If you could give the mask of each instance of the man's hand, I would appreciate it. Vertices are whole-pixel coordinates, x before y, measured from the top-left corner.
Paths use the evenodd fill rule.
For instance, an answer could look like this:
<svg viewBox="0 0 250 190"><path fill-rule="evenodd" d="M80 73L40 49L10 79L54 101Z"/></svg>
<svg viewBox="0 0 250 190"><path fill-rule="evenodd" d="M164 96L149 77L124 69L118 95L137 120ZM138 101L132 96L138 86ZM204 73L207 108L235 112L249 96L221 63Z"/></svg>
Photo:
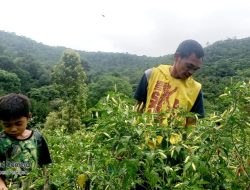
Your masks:
<svg viewBox="0 0 250 190"><path fill-rule="evenodd" d="M188 126L196 124L196 118L192 117L188 117L186 118L186 122L185 126L188 127Z"/></svg>
<svg viewBox="0 0 250 190"><path fill-rule="evenodd" d="M138 101L136 105L136 111L139 113L143 113L144 111L145 106L144 102Z"/></svg>

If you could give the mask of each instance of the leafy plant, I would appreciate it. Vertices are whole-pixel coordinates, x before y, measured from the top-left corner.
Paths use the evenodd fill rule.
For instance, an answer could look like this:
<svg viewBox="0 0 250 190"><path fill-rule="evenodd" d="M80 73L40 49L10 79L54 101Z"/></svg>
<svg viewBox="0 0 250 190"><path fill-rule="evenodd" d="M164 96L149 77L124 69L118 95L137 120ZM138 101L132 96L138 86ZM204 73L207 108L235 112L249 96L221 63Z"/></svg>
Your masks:
<svg viewBox="0 0 250 190"><path fill-rule="evenodd" d="M87 188L90 182L90 189L134 189L140 186L149 189L230 189L235 190L248 188L250 167L249 160L249 132L249 83L240 82L225 89L225 93L221 95L221 102L227 107L222 113L216 112L209 115L206 119L198 120L195 126L184 127L185 117L194 115L175 109L170 111L167 116L167 121L162 122L166 115L162 113L154 114L140 114L135 111L134 102L123 94L111 93L99 102L93 114L93 122L91 126L82 128L70 134L66 133L61 127L53 130L44 128L43 133L47 138L54 162L49 169L51 182L59 189L82 189Z"/></svg>

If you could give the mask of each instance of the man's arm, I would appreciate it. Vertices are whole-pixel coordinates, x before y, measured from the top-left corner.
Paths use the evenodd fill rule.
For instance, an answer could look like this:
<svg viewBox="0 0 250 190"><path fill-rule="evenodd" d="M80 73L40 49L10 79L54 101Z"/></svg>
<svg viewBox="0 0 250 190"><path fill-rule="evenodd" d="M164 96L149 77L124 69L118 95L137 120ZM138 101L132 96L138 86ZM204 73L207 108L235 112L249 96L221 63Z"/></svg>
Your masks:
<svg viewBox="0 0 250 190"><path fill-rule="evenodd" d="M136 106L136 111L140 113L143 113L145 107L147 96L147 85L148 87L147 77L145 73L144 74L141 79L139 83L135 92L134 97L137 101Z"/></svg>
<svg viewBox="0 0 250 190"><path fill-rule="evenodd" d="M201 90L198 95L194 104L191 110L191 112L196 113L194 114L198 114L198 118L203 118L205 117L205 113L203 103L203 94L202 90Z"/></svg>
<svg viewBox="0 0 250 190"><path fill-rule="evenodd" d="M203 95L202 91L200 91L194 104L191 110L191 112L196 113L194 114L198 114L198 118L203 118L205 117L205 113L203 105ZM196 124L196 118L194 117L188 117L186 118L186 122L185 126L188 126Z"/></svg>

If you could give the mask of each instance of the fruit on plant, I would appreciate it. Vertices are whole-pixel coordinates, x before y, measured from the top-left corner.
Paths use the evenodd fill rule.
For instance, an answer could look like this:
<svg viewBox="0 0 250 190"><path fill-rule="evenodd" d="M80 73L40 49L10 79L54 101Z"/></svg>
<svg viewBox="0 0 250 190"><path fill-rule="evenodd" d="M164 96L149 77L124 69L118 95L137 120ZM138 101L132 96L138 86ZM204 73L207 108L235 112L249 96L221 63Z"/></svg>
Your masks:
<svg viewBox="0 0 250 190"><path fill-rule="evenodd" d="M170 142L171 144L175 144L179 143L182 139L180 135L176 133L172 133L170 137Z"/></svg>
<svg viewBox="0 0 250 190"><path fill-rule="evenodd" d="M78 181L77 179L78 184L80 187L81 188L85 188L87 179L89 177L85 174L80 174L78 177Z"/></svg>
<svg viewBox="0 0 250 190"><path fill-rule="evenodd" d="M149 148L154 149L156 146L156 142L157 141L148 139L147 138L146 143L149 147Z"/></svg>
<svg viewBox="0 0 250 190"><path fill-rule="evenodd" d="M158 145L161 145L163 138L162 136L158 135L156 139Z"/></svg>
<svg viewBox="0 0 250 190"><path fill-rule="evenodd" d="M150 148L152 149L157 148L155 147L161 145L163 138L163 137L159 135L160 136L156 136L158 137L152 139L152 141L147 135L145 138L146 143L149 147Z"/></svg>

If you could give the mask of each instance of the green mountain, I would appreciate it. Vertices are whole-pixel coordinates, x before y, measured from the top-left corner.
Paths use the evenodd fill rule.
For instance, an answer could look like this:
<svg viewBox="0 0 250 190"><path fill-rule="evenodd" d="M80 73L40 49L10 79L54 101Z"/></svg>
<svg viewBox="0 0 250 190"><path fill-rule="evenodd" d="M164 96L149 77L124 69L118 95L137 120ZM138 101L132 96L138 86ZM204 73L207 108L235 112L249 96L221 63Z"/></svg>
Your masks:
<svg viewBox="0 0 250 190"><path fill-rule="evenodd" d="M5 55L10 57L13 59L26 55L29 55L34 57L39 63L46 64L55 64L58 60L62 53L65 49L65 47L54 47L42 44L35 41L29 38L23 36L19 36L14 33L7 33L9 32L0 31L0 55Z"/></svg>
<svg viewBox="0 0 250 190"><path fill-rule="evenodd" d="M42 44L23 36L19 36L14 33L8 33L0 30L0 55L6 55L14 59L20 56L29 55L33 57L40 63L46 65L53 65L58 62L58 61L66 47L55 47ZM78 51L84 61L88 62L92 72L107 72L114 69L120 71L124 70L124 68L134 68L139 67L136 65L140 65L145 67L149 65L156 64L163 62L169 59L169 56L158 57L154 57L140 56L122 53L114 53L94 52Z"/></svg>
<svg viewBox="0 0 250 190"><path fill-rule="evenodd" d="M215 65L226 65L228 70L217 70L215 73L216 76L232 76L241 71L249 69L250 51L250 38L246 38L242 39L228 39L223 41L219 41L212 44L205 48L205 62L206 67L214 69ZM11 33L0 31L0 55L6 55L14 59L20 56L29 55L35 58L40 63L46 65L52 65L58 62L59 59L66 47L55 47L42 44L23 36L19 36L14 33ZM106 72L114 69L115 70L123 71L130 68L134 69L137 68L145 68L162 63L170 62L172 55L168 55L160 57L139 56L130 54L120 53L89 52L83 51L79 51L82 58L90 64L91 71L96 72Z"/></svg>
<svg viewBox="0 0 250 190"><path fill-rule="evenodd" d="M236 80L249 80L250 76L250 38L246 38L242 39L229 39L222 41L218 41L204 48L205 50L205 55L203 67L193 76L198 79L203 85L203 89L207 98L213 99L219 94L223 92L224 87L230 83L231 79ZM33 80L33 87L38 87L43 85L49 83L49 74L51 67L58 62L66 47L54 47L42 44L23 36L19 36L14 33L8 33L0 30L0 57L5 57L0 60L0 69L16 73L16 69L7 69L6 65L11 65L6 62L6 57L15 65L26 72ZM84 66L91 81L96 81L99 75L106 74L124 78L126 80L135 88L144 70L162 63L172 63L172 59L173 55L169 55L158 57L139 56L130 54L122 53L88 52L84 51L78 51L81 56L83 66ZM24 75L18 73L19 78ZM46 78L47 82L42 81ZM1 63L2 60L5 64ZM35 69L39 67L41 69Z"/></svg>

